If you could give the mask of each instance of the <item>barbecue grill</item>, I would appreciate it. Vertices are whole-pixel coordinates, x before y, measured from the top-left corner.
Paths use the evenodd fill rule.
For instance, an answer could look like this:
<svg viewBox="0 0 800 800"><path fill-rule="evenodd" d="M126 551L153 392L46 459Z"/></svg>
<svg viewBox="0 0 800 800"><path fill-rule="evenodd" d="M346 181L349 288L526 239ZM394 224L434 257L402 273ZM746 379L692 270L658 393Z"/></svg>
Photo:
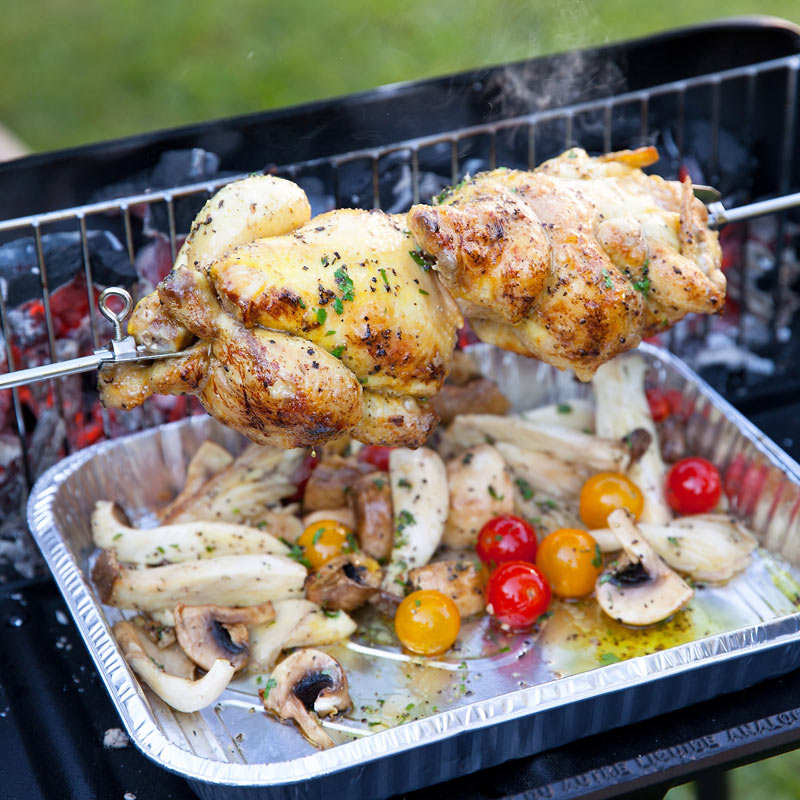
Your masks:
<svg viewBox="0 0 800 800"><path fill-rule="evenodd" d="M95 311L98 290L111 284L126 286L136 297L146 293L171 265L190 222L211 193L233 178L261 169L298 182L307 192L315 214L343 205L401 212L471 173L500 166L528 169L576 144L592 152L655 144L663 157L654 169L670 180L688 172L695 182L717 186L728 208L800 191L800 159L796 155L800 110L800 30L776 21L739 20L656 36L644 40L383 89L295 109L228 120L26 159L0 166L0 313L7 371L86 354L109 339L113 330ZM118 723L31 545L25 537L24 500L33 480L60 457L93 442L199 412L186 398L155 398L139 411L120 416L100 408L91 374L0 394L0 537L7 558L0 572L5 621L0 672L0 727L9 746L2 785L20 787L8 796L106 796L149 787L160 796L189 796L188 787L132 754L102 750L102 732ZM793 211L728 226L723 233L730 302L721 318L683 321L659 341L695 366L701 374L796 456L800 451L800 425L795 418L800 358L797 342L800 301L800 213ZM686 762L723 763L800 739L798 719L785 679L744 692L735 702L745 716L732 718L729 697L706 703L735 725L760 719L766 709L786 719L726 742L723 728L710 730L702 710L669 717L666 733L651 722L626 730L620 750L611 751L596 738L574 765L577 747L513 767L516 783L494 769L473 786L501 786L500 796L526 787L545 798L563 778L565 797L598 796L610 786L656 784L655 770L635 760L643 748L637 730L652 744L652 765L670 767L673 780L691 771ZM683 749L658 758L659 747L678 742Z"/></svg>

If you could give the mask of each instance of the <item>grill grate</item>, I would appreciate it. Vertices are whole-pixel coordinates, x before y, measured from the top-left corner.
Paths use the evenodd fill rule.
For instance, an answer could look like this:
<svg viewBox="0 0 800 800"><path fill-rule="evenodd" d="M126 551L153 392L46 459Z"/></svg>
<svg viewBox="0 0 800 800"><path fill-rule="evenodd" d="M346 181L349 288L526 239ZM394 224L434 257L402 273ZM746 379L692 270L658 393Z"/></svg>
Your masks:
<svg viewBox="0 0 800 800"><path fill-rule="evenodd" d="M499 76L496 89L497 104L508 111L494 121L368 149L270 167L268 171L298 182L307 192L315 214L340 206L375 207L399 213L463 178L465 174L501 166L528 169L576 144L593 153L655 143L663 156L656 171L673 180L686 168L695 181L718 185L728 206L798 190L798 166L794 158L798 121L798 54L757 64L712 73L590 101L516 115L514 98ZM104 231L129 269L135 296L151 291L154 281L142 267L147 248L160 244L173 260L194 215L213 192L236 176L228 175L198 183L136 194L0 222L0 240L10 244L31 237L43 327L33 362L25 339L30 334L5 281L0 292L0 313L7 370L22 368L79 354L57 328L52 297L59 287L47 254L47 238L56 232L76 235L88 320L76 347L85 351L108 340L111 330L95 311L95 286L103 284L94 263L92 235ZM698 356L713 331L730 333L733 344L773 358L778 372L791 366L786 346L795 317L797 269L798 225L786 211L769 221L732 226L728 244L735 248L728 271L730 294L736 308L722 319L689 319L664 336L664 345L686 357ZM73 437L76 385L85 405L92 400L91 377L82 384L60 378L42 389L53 433L65 443L52 457L83 444ZM48 463L33 463L32 424L22 390L12 389L9 416L18 441L18 473L28 486ZM163 402L156 398L122 421L101 410L102 436L110 437L163 420ZM756 279L746 250L757 234L762 252ZM535 88L530 89L525 105L536 108ZM181 413L193 413L197 407L189 402ZM749 368L740 380L752 384Z"/></svg>

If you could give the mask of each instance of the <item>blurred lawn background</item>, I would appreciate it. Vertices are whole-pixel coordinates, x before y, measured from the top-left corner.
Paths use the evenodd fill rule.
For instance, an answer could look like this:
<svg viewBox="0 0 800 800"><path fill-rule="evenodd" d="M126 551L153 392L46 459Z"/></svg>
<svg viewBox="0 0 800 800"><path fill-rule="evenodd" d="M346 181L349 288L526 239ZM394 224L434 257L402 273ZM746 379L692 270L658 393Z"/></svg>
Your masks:
<svg viewBox="0 0 800 800"><path fill-rule="evenodd" d="M647 35L653 32L737 15L770 14L800 24L800 0L673 0L659 3L636 0L424 0L338 0L326 3L309 0L230 0L226 4L184 0L40 0L3 0L4 21L0 31L0 120L32 151L56 149L142 132L293 104L363 90L386 83L418 79L508 61ZM800 797L800 751L731 772L731 800L795 800ZM695 793L687 786L670 791L668 800L689 800Z"/></svg>
<svg viewBox="0 0 800 800"><path fill-rule="evenodd" d="M322 3L317 0L230 0L224 4L191 0L38 0L4 0L0 42L0 120L34 151L59 148L348 93L391 82L417 79L543 54L641 36L657 31L733 15L770 14L800 23L800 0L671 0L667 2L628 0L342 0Z"/></svg>

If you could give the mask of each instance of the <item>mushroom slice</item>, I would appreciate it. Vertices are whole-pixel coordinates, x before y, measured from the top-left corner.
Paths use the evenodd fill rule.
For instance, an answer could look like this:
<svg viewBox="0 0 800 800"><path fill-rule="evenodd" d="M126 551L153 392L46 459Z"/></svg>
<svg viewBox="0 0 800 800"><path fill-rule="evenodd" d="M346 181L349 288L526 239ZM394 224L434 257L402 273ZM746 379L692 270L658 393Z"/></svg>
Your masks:
<svg viewBox="0 0 800 800"><path fill-rule="evenodd" d="M484 524L494 517L513 512L514 506L513 485L510 473L500 452L489 444L481 444L467 450L449 462L446 467L449 493L449 509L443 536L443 543L450 547L474 547L479 533Z"/></svg>
<svg viewBox="0 0 800 800"><path fill-rule="evenodd" d="M667 525L639 523L638 527L648 543L661 558L672 568L697 580L716 582L725 581L747 568L751 561L751 554L758 545L756 538L743 524L724 514L705 514L676 518ZM621 546L611 529L589 531L604 552L618 550Z"/></svg>
<svg viewBox="0 0 800 800"><path fill-rule="evenodd" d="M288 547L268 532L252 527L233 523L200 521L171 524L153 528L134 528L128 524L124 514L117 504L106 501L98 501L92 514L91 523L94 543L101 548L114 548L119 562L141 565L156 565L166 562L174 563L226 555L267 553L286 555L289 551Z"/></svg>
<svg viewBox="0 0 800 800"><path fill-rule="evenodd" d="M411 568L427 564L441 541L449 506L449 497L446 468L439 454L429 448L421 447L416 450L396 448L391 451L389 460L395 535L391 557L382 582L382 589L388 593L401 594L399 584L403 584L407 571Z"/></svg>
<svg viewBox="0 0 800 800"><path fill-rule="evenodd" d="M479 377L462 384L446 382L439 391L431 400L432 405L440 416L442 425L448 425L459 415L469 413L484 413L500 415L506 414L510 408L510 402L494 382L483 377Z"/></svg>
<svg viewBox="0 0 800 800"><path fill-rule="evenodd" d="M294 720L310 743L321 749L332 747L334 742L321 727L318 718L346 710L351 706L346 675L338 661L326 653L311 649L304 649L292 653L273 670L269 683L270 688L258 690L265 709L283 720Z"/></svg>
<svg viewBox="0 0 800 800"><path fill-rule="evenodd" d="M649 545L627 511L623 509L617 509L609 515L608 521L624 551L624 556L618 560L613 568L602 572L596 584L596 594L598 603L605 613L620 622L634 626L650 625L665 619L683 607L693 597L693 590L671 569L661 559Z"/></svg>
<svg viewBox="0 0 800 800"><path fill-rule="evenodd" d="M565 462L578 464L590 471L622 471L628 460L628 448L617 439L634 427L629 425L623 433L607 439L567 427L545 422L532 421L520 416L498 416L482 414L459 415L447 431L446 438L456 442L463 441L468 446L475 443L475 432L481 435L480 441L487 441L487 436L491 441L512 443L523 449L547 454Z"/></svg>
<svg viewBox="0 0 800 800"><path fill-rule="evenodd" d="M202 485L226 468L234 461L234 457L223 447L211 441L205 441L200 446L187 465L185 481L182 489L170 503L158 512L159 519L167 519L190 498L198 492Z"/></svg>
<svg viewBox="0 0 800 800"><path fill-rule="evenodd" d="M309 600L327 609L350 611L360 607L379 589L382 576L380 565L370 557L355 553L351 553L336 557L308 576L305 583L306 595Z"/></svg>
<svg viewBox="0 0 800 800"><path fill-rule="evenodd" d="M271 603L267 602L256 606L233 608L215 605L187 606L180 604L174 610L176 636L179 644L189 658L205 670L210 670L214 662L220 658L227 659L238 671L247 664L249 656L249 642L247 625L268 623L275 619L275 613Z"/></svg>
<svg viewBox="0 0 800 800"><path fill-rule="evenodd" d="M392 496L389 477L385 472L375 471L360 478L354 483L350 498L356 535L362 551L368 556L384 562L390 557L394 539Z"/></svg>
<svg viewBox="0 0 800 800"><path fill-rule="evenodd" d="M436 562L410 571L409 581L413 590L436 590L451 598L457 607L461 618L483 612L486 606L485 591L487 572L479 562L457 560Z"/></svg>
<svg viewBox="0 0 800 800"><path fill-rule="evenodd" d="M665 470L657 431L651 415L644 387L647 365L639 355L630 355L615 359L599 368L592 381L596 405L596 426L598 435L616 438L624 437L635 429L643 429L649 433L651 438L640 458L627 467L626 473L644 494L644 507L639 521L666 525L673 516L665 499L663 489Z"/></svg>
<svg viewBox="0 0 800 800"><path fill-rule="evenodd" d="M374 470L374 465L353 459L334 455L322 460L312 472L306 485L303 497L303 505L304 511L309 512L317 510L342 508L348 506L348 495L358 478Z"/></svg>
<svg viewBox="0 0 800 800"><path fill-rule="evenodd" d="M194 681L166 673L160 664L145 652L136 628L128 621L121 621L114 625L113 633L126 659L131 667L158 696L171 707L179 711L190 713L197 711L213 703L223 692L235 673L235 667L226 659L218 659L212 664L211 668L201 679Z"/></svg>
<svg viewBox="0 0 800 800"><path fill-rule="evenodd" d="M254 555L233 555L142 569L127 569L120 565L113 550L103 550L92 569L92 577L102 602L109 605L149 612L157 611L183 603L189 605L201 605L209 603L232 606L248 606L300 595L307 572L303 566L286 557L268 554Z"/></svg>
<svg viewBox="0 0 800 800"><path fill-rule="evenodd" d="M190 522L198 519L255 524L265 520L270 508L283 499L294 495L297 490L294 480L297 471L305 457L306 451L302 449L287 450L253 444L248 446L234 462L201 485L196 492L174 507L170 514L161 519L165 523Z"/></svg>

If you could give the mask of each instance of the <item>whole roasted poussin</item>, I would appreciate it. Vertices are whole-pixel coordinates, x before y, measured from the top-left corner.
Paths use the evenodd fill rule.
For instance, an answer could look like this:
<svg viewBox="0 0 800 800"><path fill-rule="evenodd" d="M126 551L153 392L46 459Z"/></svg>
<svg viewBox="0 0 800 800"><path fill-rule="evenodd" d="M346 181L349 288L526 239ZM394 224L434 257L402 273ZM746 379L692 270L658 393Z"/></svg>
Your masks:
<svg viewBox="0 0 800 800"><path fill-rule="evenodd" d="M439 419L428 398L438 391L448 371L461 316L454 302L422 260L401 216L351 209L328 212L302 224L303 214L273 211L276 234L241 243L247 234L238 235L239 245L221 253L217 238L199 239L201 230L214 230L216 217L228 214L218 195L200 212L190 237L195 249L180 259L158 288L158 302L151 296L141 302L130 324L135 335L162 335L153 345L185 355L147 365L118 366L101 372L100 385L104 402L112 407L133 408L153 393L196 394L209 414L256 442L284 447L315 446L346 432L366 443L417 446L423 443ZM263 180L273 186L272 203L298 206L298 186L263 175L238 188L239 193L260 192ZM250 213L237 196L236 216Z"/></svg>
<svg viewBox="0 0 800 800"><path fill-rule="evenodd" d="M593 158L577 147L529 172L499 169L463 181L435 206L417 205L408 214L408 226L423 249L436 257L436 269L480 338L508 350L535 357L560 368L573 368L580 379L588 380L603 363L691 313L721 312L725 296L725 279L721 271L721 252L716 233L708 228L706 207L693 196L691 182L666 181L640 170L658 160L656 149L648 147Z"/></svg>

